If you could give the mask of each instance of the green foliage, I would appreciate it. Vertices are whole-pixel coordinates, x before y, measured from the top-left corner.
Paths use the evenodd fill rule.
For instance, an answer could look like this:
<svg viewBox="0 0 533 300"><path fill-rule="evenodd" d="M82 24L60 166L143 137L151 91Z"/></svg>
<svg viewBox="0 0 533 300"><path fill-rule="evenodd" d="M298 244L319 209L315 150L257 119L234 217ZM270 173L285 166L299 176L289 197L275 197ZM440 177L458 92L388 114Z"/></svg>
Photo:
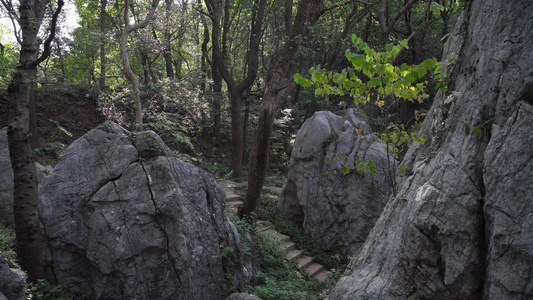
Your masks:
<svg viewBox="0 0 533 300"><path fill-rule="evenodd" d="M275 175L269 176L267 175L265 179L265 181L264 186L273 187L277 187L281 188L286 181L286 176L284 175Z"/></svg>
<svg viewBox="0 0 533 300"><path fill-rule="evenodd" d="M16 67L18 60L18 45L11 41L6 41L5 36L11 34L10 30L6 27L0 23L0 38L1 42L4 47L2 52L0 54L0 88L6 88L11 80L12 74Z"/></svg>
<svg viewBox="0 0 533 300"><path fill-rule="evenodd" d="M276 243L263 233L258 233L252 237L258 252L258 259L264 272L258 275L259 284L250 288L252 293L265 300L274 299L284 299L288 300L299 299L316 299L319 294L325 289L325 285L315 280L309 280L302 274L295 269L294 266L290 265L285 258L285 254Z"/></svg>
<svg viewBox="0 0 533 300"><path fill-rule="evenodd" d="M331 127L331 131L326 140L324 143L324 148L326 148L332 143L338 139L338 134L333 127Z"/></svg>
<svg viewBox="0 0 533 300"><path fill-rule="evenodd" d="M416 123L408 129L402 124L398 125L398 124L391 123L387 127L386 131L382 133L375 133L387 146L386 152L392 154L400 162L409 148L414 142L418 142L425 145L426 139L427 138L418 136L418 132L421 125L420 123Z"/></svg>
<svg viewBox="0 0 533 300"><path fill-rule="evenodd" d="M64 286L51 283L43 279L39 279L36 283L29 283L29 290L31 294L31 299L40 300L64 300L85 299L85 296L79 297L74 295L68 292L67 288Z"/></svg>
<svg viewBox="0 0 533 300"><path fill-rule="evenodd" d="M394 60L403 48L407 48L407 40L400 41L397 45L389 44L385 46L385 51L378 52L369 47L361 38L353 34L352 41L354 46L359 51L354 53L349 50L344 54L352 66L338 72L328 72L314 68L310 69L311 78L307 79L298 74L294 75L294 81L304 87L314 86L316 95L343 95L348 94L352 96L356 104L363 104L372 100L380 107L386 105L384 98L390 95L407 100L422 102L429 96L425 93L426 81L421 81L429 74L433 74L440 65L436 58L428 59L417 65L411 65L403 64L399 66L394 66Z"/></svg>
<svg viewBox="0 0 533 300"><path fill-rule="evenodd" d="M376 170L376 167L373 161L371 160L366 160L361 162L356 165L357 171L358 173L362 173L368 171L372 172L373 174ZM344 172L343 170L343 175L347 175Z"/></svg>
<svg viewBox="0 0 533 300"><path fill-rule="evenodd" d="M223 163L219 162L217 162L217 159L214 159L210 161L208 160L201 160L201 161L198 165L205 170L210 173L215 175L215 177L220 178L224 178L226 179L231 177L232 173L227 165Z"/></svg>
<svg viewBox="0 0 533 300"><path fill-rule="evenodd" d="M6 227L2 224L0 224L0 252L6 259L11 267L19 268L17 260L17 255L15 250L16 246L15 241L15 231L12 229Z"/></svg>
<svg viewBox="0 0 533 300"><path fill-rule="evenodd" d="M34 149L34 156L36 161L44 165L53 164L58 160L60 156L64 149L65 145L60 142L50 142L46 143L43 147L39 147Z"/></svg>
<svg viewBox="0 0 533 300"><path fill-rule="evenodd" d="M465 136L469 136L471 133L475 136L480 136L484 133L490 133L490 131L495 120L495 118L490 118L490 119L484 122L479 126L474 126L471 128L470 124L463 121L463 129Z"/></svg>
<svg viewBox="0 0 533 300"><path fill-rule="evenodd" d="M277 196L272 194L263 192L260 201L260 207L257 213L258 219L268 222L280 233L289 236L293 242L297 245L297 248L305 251L309 255L313 256L317 262L321 263L328 269L343 269L347 261L345 257L339 257L336 253L322 251L317 243L307 237L304 233L302 228L294 223L282 217L277 210Z"/></svg>

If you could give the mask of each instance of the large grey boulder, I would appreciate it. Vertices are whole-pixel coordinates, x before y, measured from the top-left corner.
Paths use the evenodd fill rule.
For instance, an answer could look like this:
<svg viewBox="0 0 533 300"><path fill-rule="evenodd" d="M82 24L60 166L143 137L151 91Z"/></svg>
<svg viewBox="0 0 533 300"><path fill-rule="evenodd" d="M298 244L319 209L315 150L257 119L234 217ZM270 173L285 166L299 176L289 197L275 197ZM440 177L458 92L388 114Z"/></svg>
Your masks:
<svg viewBox="0 0 533 300"><path fill-rule="evenodd" d="M10 158L7 131L7 127L5 127L0 130L0 222L7 226L14 226L13 205L13 193L14 183L13 181L14 177Z"/></svg>
<svg viewBox="0 0 533 300"><path fill-rule="evenodd" d="M224 195L210 174L176 158L153 132L133 135L114 123L105 122L70 145L64 152L52 175L45 178L40 187L41 214L49 240L50 254L50 264L49 273L73 293L82 294L91 299L220 299L228 288L239 285L246 286L253 277L252 265L245 263L238 232L223 212Z"/></svg>
<svg viewBox="0 0 533 300"><path fill-rule="evenodd" d="M303 124L297 135L291 155L288 177L278 203L278 209L282 215L291 220L303 223L304 230L312 239L320 243L323 249L339 251L346 255L354 255L362 245L389 198L392 185L391 181L397 168L397 163L391 154L386 153L384 143L377 141L367 122L356 116L353 110L349 110L344 118L329 112L317 112ZM375 172L368 171L358 174L356 164L370 159L376 166ZM349 170L349 174L343 175L343 166L345 171Z"/></svg>
<svg viewBox="0 0 533 300"><path fill-rule="evenodd" d="M517 1L471 0L465 13L464 43L447 49L459 53L459 58L451 75L449 90L456 92L456 99L447 104L443 95L436 99L425 120L420 134L429 138L425 145L413 145L402 163L408 172L400 176L399 197L391 199L359 254L349 265L346 272L329 295L329 299L533 299L533 136L533 30L533 2L526 0ZM480 128L473 134L474 127Z"/></svg>
<svg viewBox="0 0 533 300"><path fill-rule="evenodd" d="M26 299L26 275L22 271L18 269L14 269L9 266L8 262L4 256L0 252L0 300L22 300Z"/></svg>

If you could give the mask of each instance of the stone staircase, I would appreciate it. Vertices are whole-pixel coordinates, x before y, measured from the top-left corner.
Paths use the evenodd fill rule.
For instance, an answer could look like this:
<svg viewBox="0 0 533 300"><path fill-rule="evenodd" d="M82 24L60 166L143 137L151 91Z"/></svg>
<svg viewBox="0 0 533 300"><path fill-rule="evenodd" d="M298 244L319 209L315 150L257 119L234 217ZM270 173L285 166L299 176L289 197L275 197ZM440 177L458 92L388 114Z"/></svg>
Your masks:
<svg viewBox="0 0 533 300"><path fill-rule="evenodd" d="M322 265L314 261L314 258L306 255L302 250L296 249L295 243L291 241L289 237L280 233L266 225L263 221L258 220L258 226L257 233L266 235L271 240L280 246L280 247L286 254L286 259L290 262L294 262L299 270L308 274L312 278L316 279L322 282L326 281L329 277L330 272ZM227 180L219 182L226 194L226 204L237 211L243 206L244 202L241 196L235 193L233 189L246 186L246 183L237 183ZM272 187L268 190L275 193L277 192L281 193L281 189Z"/></svg>

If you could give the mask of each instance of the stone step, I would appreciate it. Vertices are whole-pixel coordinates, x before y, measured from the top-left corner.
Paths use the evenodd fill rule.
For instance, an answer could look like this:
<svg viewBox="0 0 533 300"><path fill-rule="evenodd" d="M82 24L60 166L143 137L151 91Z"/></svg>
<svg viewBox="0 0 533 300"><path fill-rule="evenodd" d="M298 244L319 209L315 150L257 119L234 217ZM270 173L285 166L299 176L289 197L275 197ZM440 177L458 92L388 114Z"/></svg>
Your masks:
<svg viewBox="0 0 533 300"><path fill-rule="evenodd" d="M230 201L226 202L226 205L230 207L231 208L239 208L244 206L244 201Z"/></svg>
<svg viewBox="0 0 533 300"><path fill-rule="evenodd" d="M322 282L326 281L329 277L329 272L325 271L322 271L320 272L314 276L315 279L321 282Z"/></svg>
<svg viewBox="0 0 533 300"><path fill-rule="evenodd" d="M303 269L312 264L314 260L314 258L310 256L305 255L301 257L297 260L297 265L299 269Z"/></svg>
<svg viewBox="0 0 533 300"><path fill-rule="evenodd" d="M238 201L242 201L243 199L243 197L237 194L231 193L226 193L226 197L225 198L226 202Z"/></svg>
<svg viewBox="0 0 533 300"><path fill-rule="evenodd" d="M312 278L319 273L324 270L324 266L320 264L316 263L313 263L304 268L306 272Z"/></svg>
<svg viewBox="0 0 533 300"><path fill-rule="evenodd" d="M291 262L293 262L297 260L298 259L303 256L304 252L300 250L296 249L289 251L286 255L286 259Z"/></svg>
<svg viewBox="0 0 533 300"><path fill-rule="evenodd" d="M289 242L283 242L280 244L280 248L285 252L288 252L295 249L296 247L295 243L291 241L287 241Z"/></svg>
<svg viewBox="0 0 533 300"><path fill-rule="evenodd" d="M263 232L270 229L271 228L265 225L258 224L257 231L258 232Z"/></svg>
<svg viewBox="0 0 533 300"><path fill-rule="evenodd" d="M257 224L256 228L257 228L256 232L263 232L271 228L265 223L265 222L261 220L257 220L256 224Z"/></svg>
<svg viewBox="0 0 533 300"><path fill-rule="evenodd" d="M290 241L290 237L287 236L279 233L273 229L268 229L262 232L266 233L270 239L274 241L279 243L282 242L288 242Z"/></svg>

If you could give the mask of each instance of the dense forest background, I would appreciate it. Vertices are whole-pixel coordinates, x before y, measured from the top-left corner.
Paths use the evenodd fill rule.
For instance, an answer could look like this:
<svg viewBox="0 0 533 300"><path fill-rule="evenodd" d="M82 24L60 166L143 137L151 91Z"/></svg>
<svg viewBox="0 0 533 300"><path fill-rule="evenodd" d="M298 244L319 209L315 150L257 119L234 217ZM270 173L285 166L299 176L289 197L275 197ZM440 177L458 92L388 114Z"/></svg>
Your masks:
<svg viewBox="0 0 533 300"><path fill-rule="evenodd" d="M299 2L288 1L165 1L158 4L153 18L144 28L133 31L127 38L127 52L132 69L139 81L145 128L155 130L183 155L208 158L210 171L227 175L231 170L238 178L245 171L257 122L259 106L267 83L267 73L273 56L290 36ZM358 35L372 49L384 51L386 45L408 39L408 44L394 61L394 65L415 64L434 57L441 61L442 46L450 36L450 28L462 7L461 1L402 1L381 0L377 1L324 1L316 24L298 38L299 46L283 83L291 85L276 115L270 152L270 171L285 174L290 151L290 142L301 124L316 111L325 110L337 112L354 106L354 94L332 95L315 93L314 89L291 84L295 72L309 78L309 68L338 71L351 66L345 55L345 50L357 51L352 42L352 34ZM143 21L153 3L149 1L73 1L78 15L78 27L72 30L66 20L73 18L72 12L61 14L49 57L39 65L34 85L37 89L37 98L74 96L76 100L94 103L105 117L110 118L129 129L134 129L134 101L132 85L125 74L119 42L124 31L124 4L128 5L130 23ZM368 116L376 131L383 131L391 122L416 130L416 124L429 106L436 82L430 76L426 76L428 98L421 102L410 102L387 96L383 107L370 103L359 107ZM1 31L2 47L0 70L0 87L6 90L19 60L19 45L13 37L13 30L4 26ZM38 126L63 130L64 136L55 134L56 141L43 136L34 148L56 152L69 140L68 135L77 129L58 116ZM79 123L84 125L88 112L78 114ZM45 99L41 106L57 106L61 104ZM50 30L44 24L40 34L43 40ZM54 2L45 13L45 18L51 18ZM7 120L7 110L3 110L3 125ZM61 94L51 95L52 90L62 90ZM56 111L66 111L56 107Z"/></svg>
<svg viewBox="0 0 533 300"><path fill-rule="evenodd" d="M114 121L132 131L155 130L181 158L199 165L218 176L249 181L240 218L257 210L262 187L268 174L286 174L293 140L300 125L316 111L325 110L342 113L348 108L357 106L358 112L368 118L374 132L391 146L395 156L400 160L412 141L421 141L416 133L437 89L445 89L447 78L441 67L453 63L453 56L441 58L444 43L455 40L450 28L465 5L464 1L438 0L348 0L344 1L300 0L272 1L268 0L142 1L123 0L74 1L79 26L70 31L67 19L74 17L63 10L64 0L0 0L6 20L11 20L14 29L2 28L0 50L1 126L9 124L8 133L10 156L14 174L14 213L17 235L17 251L21 267L28 272L31 282L44 277L44 248L47 240L39 224L37 177L33 160L53 164L67 144L106 118ZM448 101L453 99L453 92L449 92Z"/></svg>

